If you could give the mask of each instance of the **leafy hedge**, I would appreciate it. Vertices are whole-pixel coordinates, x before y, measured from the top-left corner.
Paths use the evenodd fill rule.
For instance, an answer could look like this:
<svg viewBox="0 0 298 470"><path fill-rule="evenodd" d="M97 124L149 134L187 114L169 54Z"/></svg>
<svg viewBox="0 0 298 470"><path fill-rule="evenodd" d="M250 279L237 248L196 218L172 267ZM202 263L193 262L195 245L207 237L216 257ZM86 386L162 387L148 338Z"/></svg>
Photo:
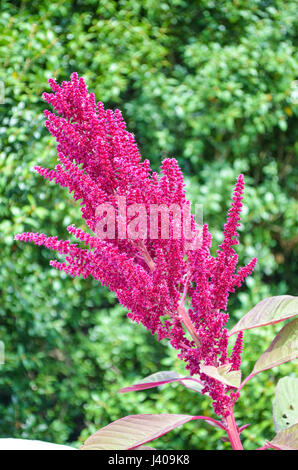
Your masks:
<svg viewBox="0 0 298 470"><path fill-rule="evenodd" d="M117 390L141 377L162 369L182 367L166 344L159 344L140 327L131 324L110 293L92 281L66 278L48 266L50 255L46 250L17 244L13 239L14 233L29 230L67 237L64 227L71 222L81 223L79 211L62 189L45 182L30 169L34 165L51 166L55 165L55 143L44 128L42 92L48 89L47 79L51 76L64 81L74 70L84 76L90 88L105 105L122 110L130 130L135 133L143 156L150 158L156 170L165 156L176 156L188 180L188 189L193 201L203 204L205 217L218 241L234 180L241 171L245 174L247 185L240 250L240 262L255 256L259 259L258 270L230 306L233 322L265 296L297 293L296 259L297 253L297 203L295 191L297 176L296 118L297 114L297 52L295 48L296 2L291 0L221 0L149 0L104 0L2 1L0 7L0 79L4 85L5 103L1 104L0 199L1 266L0 271L0 339L5 343L6 361L0 368L0 436L44 439L58 443L77 442L87 436L81 430L89 427L88 433L125 414L143 412L203 413L208 403L179 385L167 386L161 395L154 390L137 394L117 395ZM282 374L294 372L294 365L285 365L256 378L247 385L247 395L239 402L237 418L253 424L243 434L246 448L253 448L272 436L271 411L274 384ZM225 448L226 444L216 440L220 433L209 436L207 426L189 423L183 429L170 433L171 445L176 448ZM245 340L251 344L244 366L246 373L274 335L272 326L261 331L246 333ZM159 444L160 448L168 448L166 435Z"/></svg>

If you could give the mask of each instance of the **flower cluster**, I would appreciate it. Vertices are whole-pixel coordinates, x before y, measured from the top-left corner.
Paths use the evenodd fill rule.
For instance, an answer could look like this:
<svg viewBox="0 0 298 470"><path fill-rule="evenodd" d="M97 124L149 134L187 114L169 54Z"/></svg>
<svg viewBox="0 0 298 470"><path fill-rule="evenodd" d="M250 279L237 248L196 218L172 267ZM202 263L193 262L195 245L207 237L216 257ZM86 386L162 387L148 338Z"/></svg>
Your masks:
<svg viewBox="0 0 298 470"><path fill-rule="evenodd" d="M53 93L44 93L43 97L57 112L45 111L47 128L57 141L58 163L54 170L36 166L35 170L45 178L67 188L75 200L80 200L82 216L87 226L86 231L71 225L66 230L79 241L72 243L42 234L28 232L17 235L16 239L41 245L64 255L64 260L54 260L50 262L52 266L73 276L91 276L114 291L120 303L127 309L129 318L144 325L152 334L157 333L159 340L167 338L184 361L191 374L198 374L204 386L203 393L208 393L213 400L215 412L223 417L228 414L232 399L227 386L200 372L200 364L218 366L230 363L232 371L240 368L243 335L239 334L230 358L227 353L228 337L225 325L228 320L227 303L229 294L235 290L253 270L256 263L255 258L246 266L236 270L238 259L233 247L238 243L238 232L244 183L242 174L238 178L224 231L224 239L214 258L210 255L211 237L206 224L201 230L191 216L192 242L200 241L192 245L185 235L174 236L175 217L170 216L170 229L168 238L141 235L133 239L116 235L112 238L99 237L96 230L99 218L97 210L100 205L107 203L115 209L116 216L121 218L118 202L120 197L125 197L127 204L139 204L147 210L149 227L151 205L175 205L190 213L190 204L186 199L183 175L175 159L166 159L162 162L160 174L152 171L148 160L142 161L133 135L128 132L119 110L105 110L103 104L96 102L94 94L88 92L85 82L74 73L69 82L63 82L60 87L53 79L49 80Z"/></svg>

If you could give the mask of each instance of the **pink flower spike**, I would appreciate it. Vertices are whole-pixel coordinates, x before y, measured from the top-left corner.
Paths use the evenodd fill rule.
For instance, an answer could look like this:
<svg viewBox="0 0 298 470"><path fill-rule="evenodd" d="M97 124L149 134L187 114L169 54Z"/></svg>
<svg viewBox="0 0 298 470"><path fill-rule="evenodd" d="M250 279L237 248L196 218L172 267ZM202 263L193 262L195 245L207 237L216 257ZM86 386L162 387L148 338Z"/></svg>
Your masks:
<svg viewBox="0 0 298 470"><path fill-rule="evenodd" d="M200 228L191 212L191 203L186 199L184 176L175 158L165 158L161 165L160 174L152 172L149 160L142 160L135 138L126 128L126 124L119 110L105 109L101 102L97 102L93 93L89 93L84 79L74 72L70 79L59 85L54 79L48 80L53 92L42 94L53 110L44 112L46 118L45 126L56 140L58 161L54 169L35 166L35 170L44 178L67 189L75 201L79 201L85 229L71 225L67 227L69 236L75 238L77 243L38 233L27 232L14 236L18 240L32 243L58 252L65 259L50 261L51 266L72 276L91 277L114 292L130 319L141 324L160 340L168 340L191 375L197 374L203 385L203 392L212 399L215 413L222 417L227 417L237 396L228 386L201 372L201 364L218 367L230 363L233 370L239 370L243 345L242 331L238 335L231 356L228 358L227 309L229 295L251 274L256 264L256 257L237 271L238 256L233 247L237 245L245 177L238 176L224 229L224 238L215 257L211 255L212 238L207 224ZM105 230L105 217L110 210L112 217L108 220L121 223L107 234ZM153 207L160 210L156 217L156 226L152 228ZM161 208L170 211L164 219ZM164 230L163 220L168 220L168 230ZM188 225L187 234L180 228ZM182 213L182 220L176 217Z"/></svg>
<svg viewBox="0 0 298 470"><path fill-rule="evenodd" d="M242 208L242 203L244 187L244 178L242 174L240 174L237 181L233 194L233 201L231 207L228 212L227 221L224 227L224 239L223 243L218 247L224 253L226 257L230 256L234 251L232 247L233 246L238 244L238 228L241 224L239 223L240 219L240 215Z"/></svg>
<svg viewBox="0 0 298 470"><path fill-rule="evenodd" d="M240 287L247 276L249 276L253 271L257 263L257 258L253 258L247 265L239 269L237 273L234 277L231 283L231 287L232 289L235 287Z"/></svg>

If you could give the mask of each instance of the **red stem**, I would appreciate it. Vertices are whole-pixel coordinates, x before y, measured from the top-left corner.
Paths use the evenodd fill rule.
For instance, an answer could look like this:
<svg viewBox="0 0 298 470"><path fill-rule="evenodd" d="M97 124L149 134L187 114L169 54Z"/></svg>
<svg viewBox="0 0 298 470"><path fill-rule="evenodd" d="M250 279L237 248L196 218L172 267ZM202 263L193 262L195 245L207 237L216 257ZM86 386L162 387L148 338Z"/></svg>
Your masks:
<svg viewBox="0 0 298 470"><path fill-rule="evenodd" d="M233 450L243 450L243 448L239 435L239 431L234 418L233 409L232 409L230 414L226 417L226 428L229 439L232 446Z"/></svg>

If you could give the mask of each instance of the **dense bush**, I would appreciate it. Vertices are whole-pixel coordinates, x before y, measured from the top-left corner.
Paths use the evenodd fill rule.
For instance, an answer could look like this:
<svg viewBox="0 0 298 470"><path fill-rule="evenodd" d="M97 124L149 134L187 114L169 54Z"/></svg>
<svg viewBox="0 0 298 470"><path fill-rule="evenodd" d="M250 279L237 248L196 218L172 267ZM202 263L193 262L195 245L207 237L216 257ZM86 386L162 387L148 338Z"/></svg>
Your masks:
<svg viewBox="0 0 298 470"><path fill-rule="evenodd" d="M63 227L72 222L80 223L79 209L62 189L45 182L30 170L33 165L51 166L55 165L55 143L44 128L42 92L48 89L47 80L51 75L61 81L75 71L84 76L90 88L105 105L122 110L130 130L135 133L143 156L150 158L156 170L164 156L176 156L188 180L191 199L204 205L204 218L218 242L235 176L243 171L247 184L240 253L242 263L255 255L259 260L257 272L230 306L233 322L266 295L297 294L295 267L297 251L295 182L297 178L297 150L296 135L297 97L295 36L297 15L295 1L275 0L196 1L168 0L36 1L2 1L0 9L0 79L4 85L5 103L1 104L0 203L1 260L0 279L0 339L5 343L6 359L0 370L0 436L38 438L59 443L78 441L82 429L89 426L89 432L125 414L140 412L205 412L208 402L177 386L167 386L162 395L155 391L124 396L115 394L118 389L141 377L162 369L182 368L167 344L159 344L140 327L131 324L110 293L93 282L68 278L48 267L49 254L46 250L17 244L13 239L15 233L28 229L66 238ZM251 428L243 433L247 448L252 448L272 436L271 411L273 387L280 375L294 370L294 365L285 365L251 380L238 406L239 418L251 423ZM226 444L217 442L217 432L210 437L206 425L190 423L172 434L171 444L177 448L224 448ZM246 373L273 336L275 329L267 326L263 331L245 333L245 340L251 344L243 364ZM166 435L160 442L160 448L168 448Z"/></svg>

